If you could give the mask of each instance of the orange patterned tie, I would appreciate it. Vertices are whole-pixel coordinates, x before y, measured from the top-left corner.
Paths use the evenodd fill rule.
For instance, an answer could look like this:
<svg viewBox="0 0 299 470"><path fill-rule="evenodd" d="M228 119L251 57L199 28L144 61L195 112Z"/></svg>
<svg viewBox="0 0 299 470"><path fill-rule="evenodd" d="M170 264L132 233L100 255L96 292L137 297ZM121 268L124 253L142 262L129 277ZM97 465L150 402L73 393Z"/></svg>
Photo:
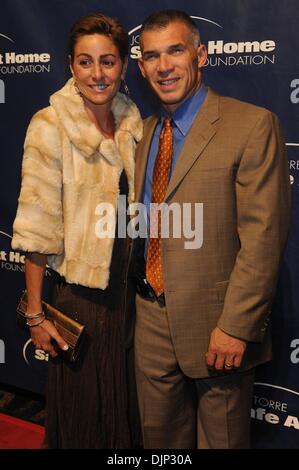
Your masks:
<svg viewBox="0 0 299 470"><path fill-rule="evenodd" d="M160 204L164 201L168 184L173 150L173 140L171 122L171 117L167 116L164 121L160 136L158 153L155 162L153 174L152 191L152 203ZM150 237L149 239L146 263L146 278L158 297L164 292L164 285L162 269L161 254L161 212L159 211L151 210L150 217L150 232L156 231L158 236L155 238Z"/></svg>

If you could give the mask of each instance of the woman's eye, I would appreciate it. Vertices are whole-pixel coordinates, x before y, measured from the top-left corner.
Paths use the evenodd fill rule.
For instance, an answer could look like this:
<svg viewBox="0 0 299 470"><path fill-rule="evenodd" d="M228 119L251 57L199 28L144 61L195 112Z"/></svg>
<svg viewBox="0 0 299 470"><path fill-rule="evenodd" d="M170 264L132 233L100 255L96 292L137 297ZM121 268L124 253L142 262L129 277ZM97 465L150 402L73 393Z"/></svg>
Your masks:
<svg viewBox="0 0 299 470"><path fill-rule="evenodd" d="M82 66L86 66L90 65L91 61L87 59L82 59L84 60L80 60L79 64Z"/></svg>
<svg viewBox="0 0 299 470"><path fill-rule="evenodd" d="M114 63L113 61L109 60L102 60L101 63L104 66L109 68L113 67Z"/></svg>

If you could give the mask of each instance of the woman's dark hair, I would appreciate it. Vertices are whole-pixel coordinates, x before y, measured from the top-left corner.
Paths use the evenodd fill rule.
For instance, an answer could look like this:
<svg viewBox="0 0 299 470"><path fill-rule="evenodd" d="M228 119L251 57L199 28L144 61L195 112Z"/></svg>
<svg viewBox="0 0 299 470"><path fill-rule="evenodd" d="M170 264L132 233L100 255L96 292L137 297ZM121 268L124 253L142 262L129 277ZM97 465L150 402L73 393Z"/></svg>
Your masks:
<svg viewBox="0 0 299 470"><path fill-rule="evenodd" d="M77 21L71 28L69 36L69 54L71 58L71 63L73 63L75 46L79 38L86 35L99 34L109 37L113 42L117 48L122 61L124 61L128 54L128 36L127 32L118 20L110 17L99 14L94 14L85 17Z"/></svg>

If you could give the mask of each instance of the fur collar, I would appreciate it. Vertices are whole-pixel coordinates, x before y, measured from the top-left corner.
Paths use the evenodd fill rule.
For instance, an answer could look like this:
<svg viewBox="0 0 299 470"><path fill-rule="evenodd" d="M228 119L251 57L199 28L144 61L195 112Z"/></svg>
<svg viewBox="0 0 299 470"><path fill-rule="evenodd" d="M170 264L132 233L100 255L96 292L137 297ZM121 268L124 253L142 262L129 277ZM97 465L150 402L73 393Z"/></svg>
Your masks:
<svg viewBox="0 0 299 470"><path fill-rule="evenodd" d="M83 101L75 86L73 77L67 81L64 87L50 97L50 103L55 110L64 129L70 140L80 151L85 158L89 158L99 154L103 156L110 164L115 165L120 163L119 159L123 160L124 167L126 157L122 153L122 141L127 141L133 138L137 142L141 140L142 136L142 120L137 107L128 97L119 92L114 98L112 104L112 110L115 120L116 126L115 139L106 139L90 120L85 110Z"/></svg>

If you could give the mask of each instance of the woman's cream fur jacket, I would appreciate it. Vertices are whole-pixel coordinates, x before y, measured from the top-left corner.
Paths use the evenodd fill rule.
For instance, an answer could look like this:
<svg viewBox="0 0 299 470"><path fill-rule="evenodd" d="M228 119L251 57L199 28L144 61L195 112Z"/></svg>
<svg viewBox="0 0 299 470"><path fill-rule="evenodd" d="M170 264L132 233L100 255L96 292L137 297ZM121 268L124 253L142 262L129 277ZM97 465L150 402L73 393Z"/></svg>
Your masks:
<svg viewBox="0 0 299 470"><path fill-rule="evenodd" d="M128 179L129 191L128 202L134 201L134 160L136 143L142 138L142 121L135 103L119 92L112 101L112 110L116 124L115 141L104 137L89 119L85 110L82 99L76 90L73 79L70 79L63 88L50 97L50 106L41 110L34 115L28 128L24 146L24 153L22 169L22 184L17 213L13 228L12 248L16 250L46 254L49 266L66 278L67 282L103 289L108 285L110 265L114 238L98 238L96 234L96 225L99 219L95 209L101 203L111 203L116 212L120 177L124 168Z"/></svg>

